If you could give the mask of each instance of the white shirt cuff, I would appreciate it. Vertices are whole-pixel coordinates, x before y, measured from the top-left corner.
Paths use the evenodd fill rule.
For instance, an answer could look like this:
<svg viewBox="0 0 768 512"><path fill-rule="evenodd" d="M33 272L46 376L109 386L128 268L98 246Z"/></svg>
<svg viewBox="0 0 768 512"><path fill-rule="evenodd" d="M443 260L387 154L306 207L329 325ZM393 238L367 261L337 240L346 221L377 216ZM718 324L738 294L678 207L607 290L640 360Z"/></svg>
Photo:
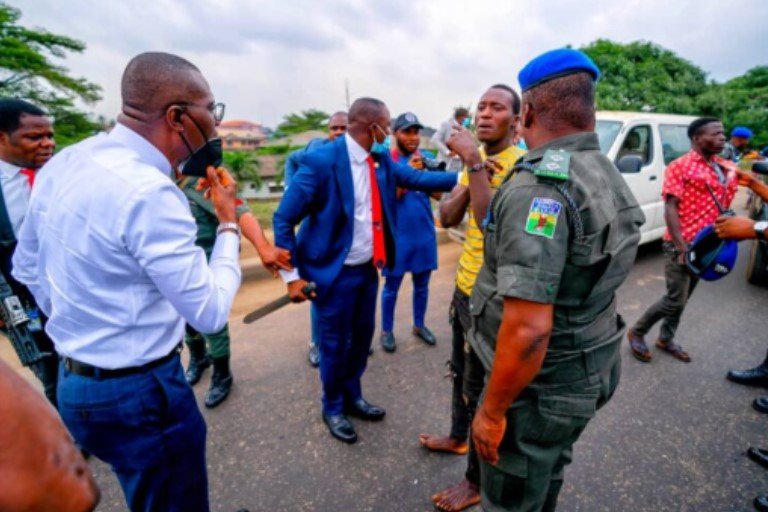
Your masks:
<svg viewBox="0 0 768 512"><path fill-rule="evenodd" d="M217 235L212 252L211 261L216 257L229 257L239 262L240 236L231 231L223 231L222 233Z"/></svg>
<svg viewBox="0 0 768 512"><path fill-rule="evenodd" d="M279 270L281 277L286 284L296 281L300 279L298 269L294 268L292 271Z"/></svg>

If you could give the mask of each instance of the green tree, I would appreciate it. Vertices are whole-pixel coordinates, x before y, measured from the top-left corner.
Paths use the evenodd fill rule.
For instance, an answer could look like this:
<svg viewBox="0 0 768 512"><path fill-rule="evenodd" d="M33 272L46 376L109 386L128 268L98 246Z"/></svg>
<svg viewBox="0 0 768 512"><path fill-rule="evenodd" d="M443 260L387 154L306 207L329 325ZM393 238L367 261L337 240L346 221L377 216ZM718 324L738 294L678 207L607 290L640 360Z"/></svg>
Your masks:
<svg viewBox="0 0 768 512"><path fill-rule="evenodd" d="M263 180L260 173L260 165L258 160L255 155L249 152L240 151L234 152L225 152L223 156L224 158L224 165L233 175L237 181L240 188L246 183L251 183L254 188L259 189L263 186Z"/></svg>
<svg viewBox="0 0 768 512"><path fill-rule="evenodd" d="M640 111L645 110L663 113L699 114L698 98L709 88L705 72L692 63L678 56L673 52L653 43L640 41L627 44L622 44L603 39L599 39L582 48L593 60L601 70L602 76L596 88L596 101L599 109Z"/></svg>
<svg viewBox="0 0 768 512"><path fill-rule="evenodd" d="M754 131L755 135L751 145L758 149L768 144L768 66L759 66L749 70L743 75L732 79L722 84L713 84L708 91L699 98L699 106L702 114L715 116L723 120L725 127L729 132L734 126L743 125L749 127Z"/></svg>
<svg viewBox="0 0 768 512"><path fill-rule="evenodd" d="M85 48L84 43L68 37L54 34L42 29L29 29L18 24L22 12L0 1L0 97L18 97L26 99L44 108L54 117L58 144L63 146L83 138L98 130L99 126L74 106L76 101L92 104L100 99L100 87L84 79L70 76L68 69L55 63L53 59L63 59L67 52L82 53Z"/></svg>
<svg viewBox="0 0 768 512"><path fill-rule="evenodd" d="M325 130L327 126L330 117L327 113L314 109L305 110L298 114L293 113L285 116L283 122L277 127L277 131L282 135L289 135L303 132L311 130Z"/></svg>

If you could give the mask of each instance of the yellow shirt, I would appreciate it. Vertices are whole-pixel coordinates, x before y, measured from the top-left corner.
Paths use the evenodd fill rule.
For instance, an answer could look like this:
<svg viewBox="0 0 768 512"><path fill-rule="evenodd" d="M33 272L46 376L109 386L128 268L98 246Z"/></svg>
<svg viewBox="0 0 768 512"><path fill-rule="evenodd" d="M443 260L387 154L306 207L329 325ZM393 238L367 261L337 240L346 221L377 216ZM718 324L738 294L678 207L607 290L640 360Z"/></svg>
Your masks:
<svg viewBox="0 0 768 512"><path fill-rule="evenodd" d="M471 294L477 275L483 263L483 254L484 236L477 224L470 204L468 208L468 218L463 251L460 257L457 273L456 282L458 288L467 295ZM493 156L502 166L502 170L497 170L491 181L491 189L494 194L518 159L525 154L525 150L516 146L512 146ZM469 179L465 168L459 179L459 184L469 187ZM480 152L482 160L486 160L486 154L481 147Z"/></svg>

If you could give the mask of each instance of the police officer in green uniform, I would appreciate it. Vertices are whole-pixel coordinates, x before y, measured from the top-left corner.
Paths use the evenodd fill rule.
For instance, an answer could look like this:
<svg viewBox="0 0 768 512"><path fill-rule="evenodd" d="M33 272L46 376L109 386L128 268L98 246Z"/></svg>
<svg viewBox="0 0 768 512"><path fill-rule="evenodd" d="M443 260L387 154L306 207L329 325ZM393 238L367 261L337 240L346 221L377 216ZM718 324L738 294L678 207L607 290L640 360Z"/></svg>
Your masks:
<svg viewBox="0 0 768 512"><path fill-rule="evenodd" d="M205 396L204 404L208 408L214 408L228 397L233 381L229 363L230 357L230 338L227 324L219 333L203 334L186 325L185 342L190 352L190 360L185 375L189 384L194 385L200 380L205 369L213 364L213 371L210 388ZM188 199L191 211L198 227L196 244L203 249L209 260L211 255L216 238L216 233L219 223L212 202L198 190L199 179L179 175L178 185ZM239 199L236 211L239 225L242 233L255 247L265 267L277 276L277 269L291 270L289 252L277 248L268 242L258 221L244 202Z"/></svg>
<svg viewBox="0 0 768 512"><path fill-rule="evenodd" d="M554 511L562 484L564 466L572 460L572 446L596 411L610 399L618 383L620 371L619 345L626 326L616 310L615 291L627 276L634 261L644 217L636 201L617 170L601 152L594 129L594 85L600 71L586 55L570 48L548 52L531 61L519 74L522 96L522 135L531 151L519 161L486 210L475 212L476 218L484 218L484 261L469 303L473 321L470 342L487 373L480 405L472 425L472 435L481 463L481 493L484 510ZM484 170L470 137L459 129L448 145L463 158L471 172ZM470 173L470 194L487 189L485 172Z"/></svg>

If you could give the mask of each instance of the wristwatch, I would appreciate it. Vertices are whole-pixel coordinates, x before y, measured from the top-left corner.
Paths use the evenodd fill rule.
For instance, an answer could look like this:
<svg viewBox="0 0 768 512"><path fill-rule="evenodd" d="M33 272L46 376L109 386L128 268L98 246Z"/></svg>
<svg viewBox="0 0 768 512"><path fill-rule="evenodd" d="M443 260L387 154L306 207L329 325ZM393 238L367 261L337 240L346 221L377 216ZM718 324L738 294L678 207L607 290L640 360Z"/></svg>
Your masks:
<svg viewBox="0 0 768 512"><path fill-rule="evenodd" d="M759 221L754 224L754 228L756 235L757 239L765 241L766 239L765 231L768 229L768 221Z"/></svg>
<svg viewBox="0 0 768 512"><path fill-rule="evenodd" d="M468 173L476 173L484 169L485 165L484 162L480 162L472 166L467 169Z"/></svg>
<svg viewBox="0 0 768 512"><path fill-rule="evenodd" d="M220 223L217 228L216 232L217 236L224 232L232 232L239 237L241 233L239 225L237 223L229 222Z"/></svg>

